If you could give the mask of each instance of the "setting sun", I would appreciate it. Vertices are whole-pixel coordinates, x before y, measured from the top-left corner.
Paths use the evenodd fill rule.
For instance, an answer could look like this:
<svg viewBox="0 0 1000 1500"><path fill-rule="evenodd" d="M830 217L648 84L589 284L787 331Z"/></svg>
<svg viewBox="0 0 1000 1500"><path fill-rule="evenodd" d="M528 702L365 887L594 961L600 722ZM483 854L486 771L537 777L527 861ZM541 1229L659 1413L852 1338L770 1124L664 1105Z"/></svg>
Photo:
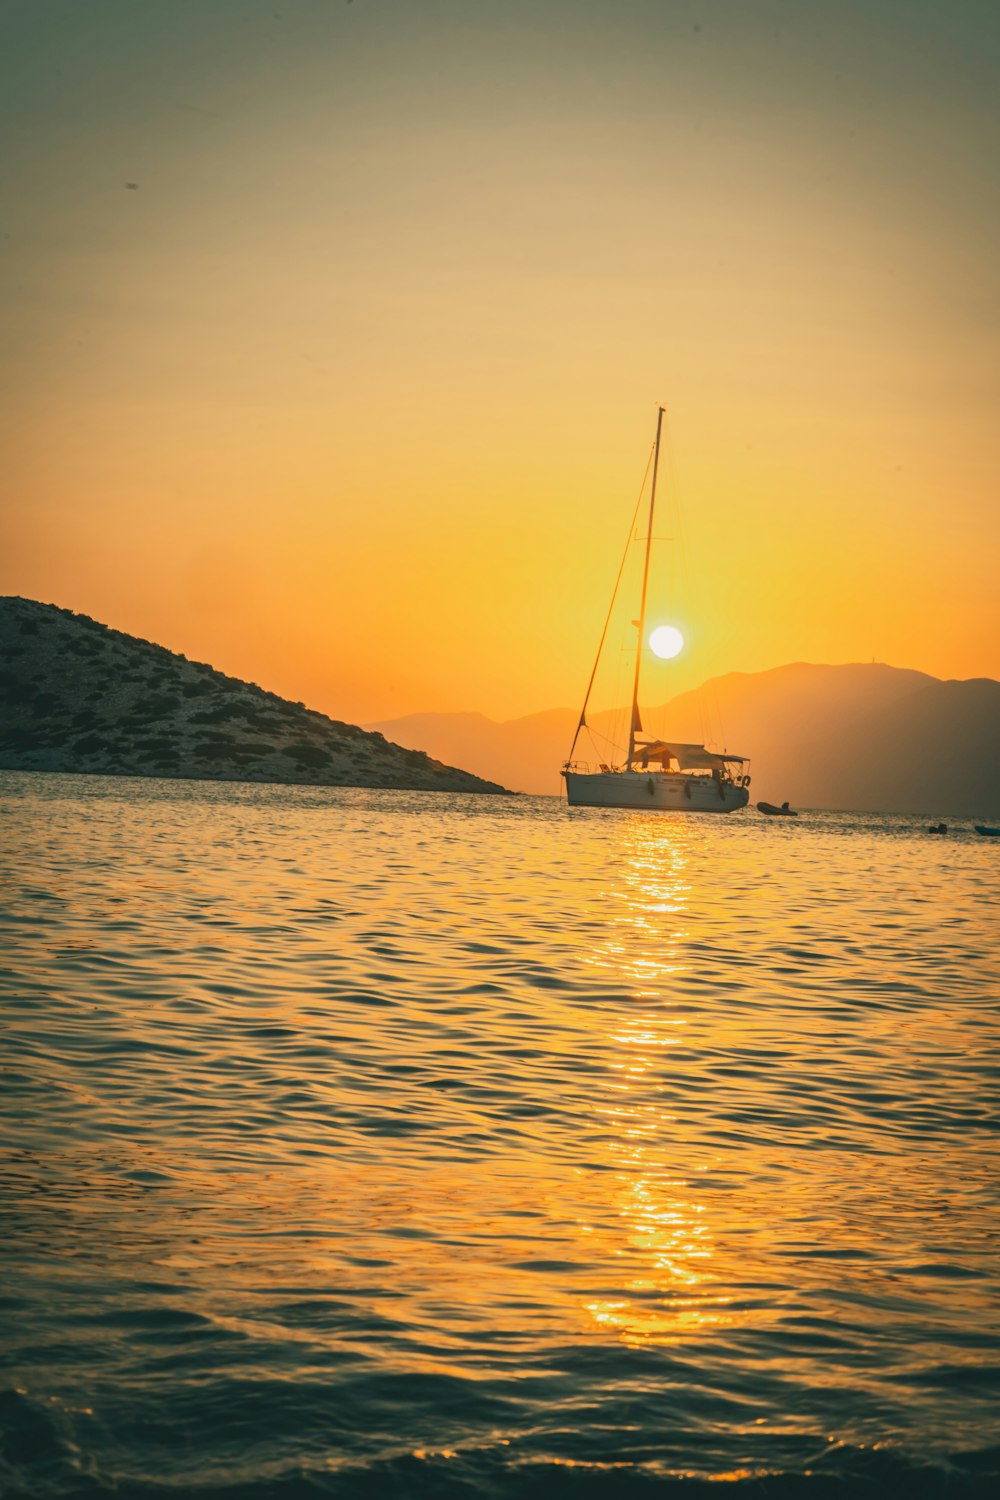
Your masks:
<svg viewBox="0 0 1000 1500"><path fill-rule="evenodd" d="M996 1110L1000 900L1000 257L996 253L1000 0L211 0L0 0L0 276L5 336L0 342L0 863L4 1068L2 1494L91 1500L520 1499L702 1500L1000 1500L995 1169L986 1132Z"/></svg>
<svg viewBox="0 0 1000 1500"><path fill-rule="evenodd" d="M684 647L684 639L681 633L675 626L665 625L656 628L651 632L648 644L654 655L661 659L670 659L676 657Z"/></svg>

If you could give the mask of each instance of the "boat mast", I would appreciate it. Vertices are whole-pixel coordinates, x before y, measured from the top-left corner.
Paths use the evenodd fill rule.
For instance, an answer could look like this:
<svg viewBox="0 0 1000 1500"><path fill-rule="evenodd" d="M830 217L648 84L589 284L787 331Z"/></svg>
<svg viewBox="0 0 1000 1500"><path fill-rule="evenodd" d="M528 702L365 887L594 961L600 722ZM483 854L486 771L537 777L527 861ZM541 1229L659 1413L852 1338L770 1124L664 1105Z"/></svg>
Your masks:
<svg viewBox="0 0 1000 1500"><path fill-rule="evenodd" d="M628 558L646 484L653 458L652 447L648 456L645 470L630 523L627 537L611 599L576 729L565 765L570 765L580 733L587 723L586 716L591 693L607 635L625 568Z"/></svg>
<svg viewBox="0 0 1000 1500"><path fill-rule="evenodd" d="M635 668L631 708L627 768L631 770L635 752L635 737L637 729L641 729L638 701L649 571L661 436L662 420L665 408L659 406L658 411L649 514L642 587Z"/></svg>

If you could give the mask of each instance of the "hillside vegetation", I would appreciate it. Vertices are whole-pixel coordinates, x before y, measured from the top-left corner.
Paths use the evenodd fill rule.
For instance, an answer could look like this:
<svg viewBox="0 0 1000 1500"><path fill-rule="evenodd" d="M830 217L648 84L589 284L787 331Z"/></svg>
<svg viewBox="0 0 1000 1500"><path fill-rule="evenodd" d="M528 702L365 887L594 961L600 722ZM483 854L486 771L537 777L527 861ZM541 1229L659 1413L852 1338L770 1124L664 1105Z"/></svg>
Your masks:
<svg viewBox="0 0 1000 1500"><path fill-rule="evenodd" d="M425 752L392 744L382 734L337 721L165 649L63 609L20 598L0 597L0 769L9 769L432 790L503 793L504 787L430 758Z"/></svg>

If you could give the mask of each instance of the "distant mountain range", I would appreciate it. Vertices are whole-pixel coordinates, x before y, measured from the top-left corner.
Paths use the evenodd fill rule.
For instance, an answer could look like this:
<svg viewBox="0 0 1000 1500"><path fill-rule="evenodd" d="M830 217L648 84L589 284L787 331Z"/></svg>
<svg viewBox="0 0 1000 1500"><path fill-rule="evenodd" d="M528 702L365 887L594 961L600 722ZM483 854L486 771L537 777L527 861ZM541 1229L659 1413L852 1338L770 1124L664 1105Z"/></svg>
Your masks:
<svg viewBox="0 0 1000 1500"><path fill-rule="evenodd" d="M345 724L160 647L58 607L5 596L0 599L0 769L34 770L322 785L504 793L504 787L435 760L418 748L389 743L381 734Z"/></svg>
<svg viewBox="0 0 1000 1500"><path fill-rule="evenodd" d="M724 745L715 733L715 746L751 757L752 800L791 801L792 806L994 819L1000 816L1000 683L988 678L946 682L919 672L877 664L833 666L794 664L765 672L721 676L644 713L646 727L675 739L711 743L705 726L724 726ZM480 714L416 714L368 726L401 743L462 764L522 791L555 793L579 713L560 709L496 724ZM599 737L593 744L584 731L575 755L595 762L611 758ZM611 736L623 714L593 714L589 722L598 735Z"/></svg>
<svg viewBox="0 0 1000 1500"><path fill-rule="evenodd" d="M562 708L498 724L478 713L412 715L362 727L349 725L67 610L19 598L0 598L0 768L333 785L500 792L506 788L555 794L578 714ZM996 820L1000 817L1000 684L990 679L948 681L882 664L827 666L795 664L762 673L720 676L643 714L649 732L729 749L751 757L752 798L800 806ZM593 714L575 755L596 762L613 758L607 745L624 715Z"/></svg>

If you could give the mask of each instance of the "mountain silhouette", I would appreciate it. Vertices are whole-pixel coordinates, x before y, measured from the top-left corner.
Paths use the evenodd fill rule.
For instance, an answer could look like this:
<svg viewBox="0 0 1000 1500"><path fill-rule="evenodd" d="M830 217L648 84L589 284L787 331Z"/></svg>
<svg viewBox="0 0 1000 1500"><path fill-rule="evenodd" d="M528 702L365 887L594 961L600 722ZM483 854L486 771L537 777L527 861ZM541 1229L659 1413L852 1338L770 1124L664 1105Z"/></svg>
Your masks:
<svg viewBox="0 0 1000 1500"><path fill-rule="evenodd" d="M642 713L647 733L709 744L751 757L752 798L816 808L996 819L1000 812L1000 683L988 678L946 682L920 672L879 664L820 665L797 663L758 673L735 673L719 677ZM497 723L479 714L415 714L367 726L441 758L456 757L476 772L523 791L559 793L559 769L566 757L578 717L577 710L562 709ZM624 710L588 716L593 738L583 731L575 755L594 763L610 758L606 743L626 720Z"/></svg>

